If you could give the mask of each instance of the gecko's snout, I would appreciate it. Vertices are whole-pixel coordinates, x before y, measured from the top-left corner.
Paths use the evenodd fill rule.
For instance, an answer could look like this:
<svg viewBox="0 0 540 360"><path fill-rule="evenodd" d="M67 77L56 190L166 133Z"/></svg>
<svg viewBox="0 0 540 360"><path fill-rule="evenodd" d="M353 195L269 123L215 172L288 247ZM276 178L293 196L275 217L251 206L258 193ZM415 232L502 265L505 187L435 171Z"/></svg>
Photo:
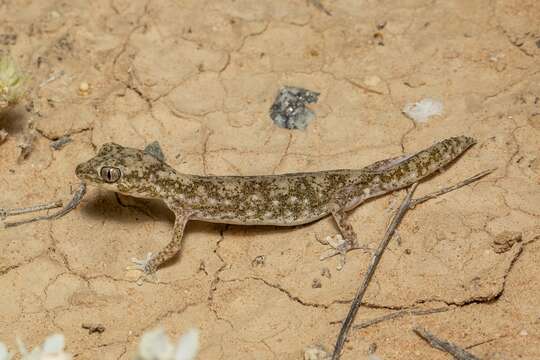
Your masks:
<svg viewBox="0 0 540 360"><path fill-rule="evenodd" d="M75 173L78 178L82 180L85 180L88 175L90 170L91 170L89 165L86 161L85 163L78 164L75 170Z"/></svg>
<svg viewBox="0 0 540 360"><path fill-rule="evenodd" d="M75 172L76 176L80 178L82 173L83 165L84 164L78 164L76 167Z"/></svg>

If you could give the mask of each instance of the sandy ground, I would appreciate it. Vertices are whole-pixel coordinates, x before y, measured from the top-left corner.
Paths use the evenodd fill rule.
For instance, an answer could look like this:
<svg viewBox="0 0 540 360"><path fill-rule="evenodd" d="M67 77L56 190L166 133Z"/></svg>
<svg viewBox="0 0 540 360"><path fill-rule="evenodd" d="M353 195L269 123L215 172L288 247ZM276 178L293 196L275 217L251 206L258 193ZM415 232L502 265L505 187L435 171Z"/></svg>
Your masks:
<svg viewBox="0 0 540 360"><path fill-rule="evenodd" d="M11 53L31 75L29 99L5 115L0 123L11 135L0 147L1 207L15 207L69 198L76 185L75 166L93 156L100 145L109 141L140 148L158 139L171 166L188 173L246 175L361 167L380 159L418 150L446 137L463 134L475 137L479 142L448 170L419 185L418 196L495 166L498 170L480 181L409 211L385 254L358 315L356 324L401 310L443 308L441 313L402 317L352 331L342 359L366 359L371 344L380 359L449 359L448 355L431 348L410 330L418 324L464 347L482 359L540 359L540 89L540 3L534 0L425 1L322 1L330 15L307 1L53 1L1 0L0 46ZM135 285L136 273L126 270L130 259L158 249L171 239L172 215L159 203L129 198L91 188L79 209L58 221L37 223L0 232L0 339L14 349L16 335L33 346L55 331L65 333L69 351L81 359L131 359L142 332L160 325L174 338L193 326L201 329L201 359L302 359L306 347L317 344L331 350L352 298L369 263L369 253L351 252L344 270L336 271L337 259L318 261L325 248L316 239L337 233L331 219L293 228L227 226L193 222L188 225L182 254L159 271L160 284ZM280 86L299 86L322 93L313 108L318 117L303 131L277 128L267 113ZM375 247L404 193L397 193L369 202L352 213L352 223L363 242ZM426 97L442 100L445 114L418 126L402 114L403 105ZM18 163L18 144L32 120L37 135L31 155ZM53 139L69 134L73 141L58 151L49 147ZM80 326L84 323L103 324L105 332L91 335ZM89 83L89 92L79 92L82 82Z"/></svg>

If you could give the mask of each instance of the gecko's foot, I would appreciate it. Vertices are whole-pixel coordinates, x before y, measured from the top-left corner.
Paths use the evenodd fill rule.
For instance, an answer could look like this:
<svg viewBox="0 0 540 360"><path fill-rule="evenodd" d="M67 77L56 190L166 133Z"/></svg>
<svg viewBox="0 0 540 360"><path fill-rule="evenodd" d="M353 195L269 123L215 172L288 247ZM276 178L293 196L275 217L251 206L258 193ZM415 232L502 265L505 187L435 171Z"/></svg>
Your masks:
<svg viewBox="0 0 540 360"><path fill-rule="evenodd" d="M335 256L339 256L339 260L336 268L338 271L342 270L346 262L346 252L353 250L360 249L368 251L372 251L368 247L364 246L359 246L353 241L349 241L343 238L341 234L337 234L334 236L327 236L325 240L320 242L325 245L329 246L330 248L322 253L320 257L321 261L329 258Z"/></svg>
<svg viewBox="0 0 540 360"><path fill-rule="evenodd" d="M157 283L156 269L152 262L153 257L151 252L146 254L146 258L141 260L134 258L130 259L134 265L128 266L128 269L141 271L143 273L139 277L136 282L138 285L142 285L143 281L148 281L152 282Z"/></svg>

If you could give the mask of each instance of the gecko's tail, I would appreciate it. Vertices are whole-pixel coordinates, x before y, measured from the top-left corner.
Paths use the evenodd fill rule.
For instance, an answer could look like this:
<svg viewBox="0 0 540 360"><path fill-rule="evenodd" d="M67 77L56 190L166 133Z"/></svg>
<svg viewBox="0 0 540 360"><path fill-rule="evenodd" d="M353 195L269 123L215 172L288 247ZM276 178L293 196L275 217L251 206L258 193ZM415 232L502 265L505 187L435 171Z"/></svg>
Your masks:
<svg viewBox="0 0 540 360"><path fill-rule="evenodd" d="M476 141L474 138L466 136L459 136L455 137L452 137L435 144L431 147L424 151L430 151L430 149L434 149L438 148L441 152L441 153L446 154L450 158L449 161L451 161L455 159L465 151L476 143Z"/></svg>
<svg viewBox="0 0 540 360"><path fill-rule="evenodd" d="M396 189L410 185L442 168L457 158L470 147L476 143L476 139L466 136L459 136L446 139L435 144L427 148L407 157L395 165L380 174L387 179L381 179L383 184L386 183L389 189Z"/></svg>
<svg viewBox="0 0 540 360"><path fill-rule="evenodd" d="M469 148L477 142L474 138L465 136L459 136L446 139L437 143L426 149L419 152L410 158L406 163L411 167L415 168L418 173L418 177L421 178L425 177L442 168L457 158Z"/></svg>

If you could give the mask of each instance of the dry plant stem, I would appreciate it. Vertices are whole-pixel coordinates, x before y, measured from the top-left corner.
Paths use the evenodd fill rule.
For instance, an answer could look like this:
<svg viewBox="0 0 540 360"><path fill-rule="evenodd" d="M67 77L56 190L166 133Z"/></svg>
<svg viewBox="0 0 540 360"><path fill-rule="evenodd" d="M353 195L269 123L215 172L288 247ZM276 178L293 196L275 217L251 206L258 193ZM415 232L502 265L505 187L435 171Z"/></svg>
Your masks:
<svg viewBox="0 0 540 360"><path fill-rule="evenodd" d="M79 187L68 204L58 212L52 214L40 216L19 221L13 222L7 222L3 224L5 228L13 227L34 222L44 220L48 220L57 219L65 215L77 207L86 193L86 184L81 183Z"/></svg>
<svg viewBox="0 0 540 360"><path fill-rule="evenodd" d="M353 326L353 330L362 329L382 322L399 318L410 315L426 315L436 313L449 311L453 307L446 306L444 307L435 308L429 309L407 309L398 311L382 316L365 321Z"/></svg>
<svg viewBox="0 0 540 360"><path fill-rule="evenodd" d="M491 169L482 172L471 177L452 186L444 188L415 200L411 200L412 194L417 187L418 183L412 185L407 195L387 229L384 237L373 256L369 267L362 284L354 298L347 316L342 325L335 347L334 352L332 356L332 360L339 359L341 351L353 321L376 267L379 262L383 252L407 210L417 205L426 201L462 187L480 179L494 171L496 169Z"/></svg>
<svg viewBox="0 0 540 360"><path fill-rule="evenodd" d="M446 187L439 190L426 195L417 199L411 200L411 208L413 208L417 205L429 200L435 198L444 194L452 191L476 181L488 175L497 169L495 168L486 170L473 176L458 183L449 187Z"/></svg>
<svg viewBox="0 0 540 360"><path fill-rule="evenodd" d="M62 201L59 200L54 202L46 204L42 204L29 207L22 208L2 209L0 207L0 218L5 218L9 216L13 216L28 213L62 207Z"/></svg>
<svg viewBox="0 0 540 360"><path fill-rule="evenodd" d="M320 0L310 0L310 3L314 6L319 10L325 13L326 15L331 16L332 16L331 12L325 8L323 4L322 4Z"/></svg>
<svg viewBox="0 0 540 360"><path fill-rule="evenodd" d="M417 327L412 330L426 341L433 347L440 350L444 351L448 353L458 360L480 360L480 359L454 344L436 337L425 329L421 327Z"/></svg>
<svg viewBox="0 0 540 360"><path fill-rule="evenodd" d="M59 72L55 73L50 77L44 81L39 85L40 88L43 87L49 83L56 80L64 75L64 70L60 70Z"/></svg>
<svg viewBox="0 0 540 360"><path fill-rule="evenodd" d="M419 183L414 183L410 188L404 200L386 231L382 241L381 242L373 255L367 272L362 283L353 300L348 314L344 321L337 339L332 358L332 360L336 360L339 359L342 349L353 321L359 308L370 281L383 254L397 227L410 207L411 198L418 184Z"/></svg>

